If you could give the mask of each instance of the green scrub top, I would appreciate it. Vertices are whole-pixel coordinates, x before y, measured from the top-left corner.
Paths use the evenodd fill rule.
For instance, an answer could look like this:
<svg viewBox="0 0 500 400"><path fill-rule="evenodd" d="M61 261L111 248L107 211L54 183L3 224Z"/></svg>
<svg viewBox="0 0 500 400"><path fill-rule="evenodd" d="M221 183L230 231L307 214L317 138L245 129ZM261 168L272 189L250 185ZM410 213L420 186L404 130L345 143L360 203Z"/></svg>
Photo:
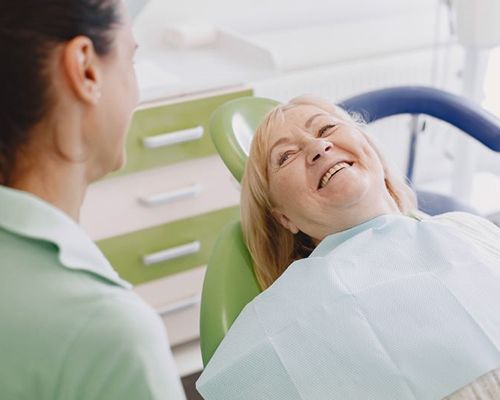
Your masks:
<svg viewBox="0 0 500 400"><path fill-rule="evenodd" d="M131 285L120 278L97 247L76 223L61 211L31 194L0 186L0 398L4 400L17 399L36 400L109 399L131 400L166 399L185 399L169 346L164 326L157 314L131 290Z"/></svg>

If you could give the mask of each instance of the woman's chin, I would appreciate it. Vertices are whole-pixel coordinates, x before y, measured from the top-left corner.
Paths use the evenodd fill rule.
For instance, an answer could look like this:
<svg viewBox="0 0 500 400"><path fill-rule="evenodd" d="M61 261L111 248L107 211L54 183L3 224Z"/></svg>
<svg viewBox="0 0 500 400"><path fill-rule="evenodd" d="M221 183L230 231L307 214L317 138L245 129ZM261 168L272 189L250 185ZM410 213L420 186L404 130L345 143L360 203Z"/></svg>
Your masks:
<svg viewBox="0 0 500 400"><path fill-rule="evenodd" d="M125 167L127 159L126 154L125 152L122 152L116 164L116 168L113 170L116 171L121 169L124 167Z"/></svg>
<svg viewBox="0 0 500 400"><path fill-rule="evenodd" d="M335 206L340 208L349 207L361 201L365 197L369 190L370 186L368 180L361 176L352 176L355 174L350 174L349 171L345 171L342 175L334 176L330 182L318 192L323 196L327 197L329 201L334 203Z"/></svg>
<svg viewBox="0 0 500 400"><path fill-rule="evenodd" d="M108 172L109 173L117 171L121 169L125 166L126 162L126 153L123 149L115 158L115 160L110 169Z"/></svg>
<svg viewBox="0 0 500 400"><path fill-rule="evenodd" d="M93 172L90 181L93 182L98 180L104 177L109 174L117 171L121 169L125 166L126 162L126 157L125 153L121 153L121 154L114 158L115 159L109 162L105 164L107 165L102 165L93 169Z"/></svg>

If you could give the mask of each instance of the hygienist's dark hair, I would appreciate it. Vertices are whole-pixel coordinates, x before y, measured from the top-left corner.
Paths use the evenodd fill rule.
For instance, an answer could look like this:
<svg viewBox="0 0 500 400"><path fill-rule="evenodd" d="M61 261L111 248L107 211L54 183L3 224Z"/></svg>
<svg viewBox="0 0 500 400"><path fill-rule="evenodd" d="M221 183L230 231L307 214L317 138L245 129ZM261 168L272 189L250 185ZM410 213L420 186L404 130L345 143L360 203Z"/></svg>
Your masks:
<svg viewBox="0 0 500 400"><path fill-rule="evenodd" d="M118 6L119 0L3 0L0 4L0 184L8 185L12 169L16 161L16 155L23 144L28 141L29 131L51 108L50 86L46 65L52 50L58 45L81 35L90 38L97 54L103 57L113 49L113 30L120 24L121 14Z"/></svg>

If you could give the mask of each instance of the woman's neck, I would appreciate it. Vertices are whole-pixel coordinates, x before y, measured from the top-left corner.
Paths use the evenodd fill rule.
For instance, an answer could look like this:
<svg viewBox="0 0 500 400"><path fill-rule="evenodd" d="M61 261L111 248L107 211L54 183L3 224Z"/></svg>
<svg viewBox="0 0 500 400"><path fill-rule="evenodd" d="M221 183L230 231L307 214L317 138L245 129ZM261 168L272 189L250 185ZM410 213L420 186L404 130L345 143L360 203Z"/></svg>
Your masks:
<svg viewBox="0 0 500 400"><path fill-rule="evenodd" d="M84 165L67 164L63 165L46 160L31 166L28 170L26 167L22 173L14 173L10 186L15 189L22 190L33 194L60 209L77 222L79 222L80 210L88 185Z"/></svg>
<svg viewBox="0 0 500 400"><path fill-rule="evenodd" d="M317 239L313 237L313 243L318 244L328 235L344 231L363 223L380 215L393 214L401 214L396 202L387 191L380 194L374 195L368 198L352 207L349 207L339 210L337 215L331 215L331 219L325 219L322 225L318 225L317 230L319 233Z"/></svg>

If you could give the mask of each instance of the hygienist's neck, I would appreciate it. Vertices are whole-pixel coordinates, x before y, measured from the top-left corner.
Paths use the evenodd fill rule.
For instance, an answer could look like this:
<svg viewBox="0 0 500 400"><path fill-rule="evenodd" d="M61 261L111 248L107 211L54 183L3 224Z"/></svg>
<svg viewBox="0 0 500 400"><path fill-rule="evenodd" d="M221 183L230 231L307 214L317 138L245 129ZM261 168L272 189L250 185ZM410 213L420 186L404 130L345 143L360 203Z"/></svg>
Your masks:
<svg viewBox="0 0 500 400"><path fill-rule="evenodd" d="M42 199L60 209L77 222L79 222L80 210L88 185L86 177L86 173L84 165L77 164L65 165L45 159L44 162L40 162L21 173L15 174L9 186L16 189L28 192Z"/></svg>

